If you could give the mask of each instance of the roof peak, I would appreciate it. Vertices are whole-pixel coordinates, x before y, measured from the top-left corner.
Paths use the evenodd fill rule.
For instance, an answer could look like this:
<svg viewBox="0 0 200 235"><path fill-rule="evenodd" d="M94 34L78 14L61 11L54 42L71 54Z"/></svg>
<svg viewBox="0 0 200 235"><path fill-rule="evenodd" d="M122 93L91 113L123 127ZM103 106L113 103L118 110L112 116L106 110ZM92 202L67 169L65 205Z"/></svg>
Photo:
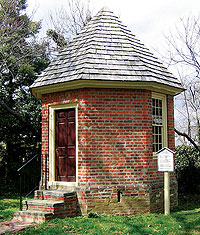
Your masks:
<svg viewBox="0 0 200 235"><path fill-rule="evenodd" d="M103 7L102 7L100 11L97 12L96 16L101 15L105 12L109 12L113 14L115 13L109 8L110 7L105 6Z"/></svg>
<svg viewBox="0 0 200 235"><path fill-rule="evenodd" d="M92 81L116 82L118 81L123 82L142 83L151 82L148 84L160 84L160 86L164 86L163 91L170 94L176 94L183 90L181 84L162 64L131 32L108 7L105 6L86 24L80 32L67 46L52 62L44 72L39 76L31 87L33 88L46 87L60 83L61 88L63 83L74 81ZM174 88L174 91L170 91Z"/></svg>
<svg viewBox="0 0 200 235"><path fill-rule="evenodd" d="M101 8L103 9L100 10L100 12L103 11L111 11L109 7L105 6Z"/></svg>

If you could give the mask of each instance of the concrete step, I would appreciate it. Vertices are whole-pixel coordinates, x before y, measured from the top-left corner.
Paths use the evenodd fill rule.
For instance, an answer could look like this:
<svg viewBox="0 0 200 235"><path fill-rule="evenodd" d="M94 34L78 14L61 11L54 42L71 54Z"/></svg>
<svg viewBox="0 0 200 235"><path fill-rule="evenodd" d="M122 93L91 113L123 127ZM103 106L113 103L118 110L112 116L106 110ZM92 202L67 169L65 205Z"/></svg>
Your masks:
<svg viewBox="0 0 200 235"><path fill-rule="evenodd" d="M73 191L69 191L47 190L36 190L34 194L34 198L37 199L45 200L49 200L64 201L65 198L71 197L75 195L77 193Z"/></svg>
<svg viewBox="0 0 200 235"><path fill-rule="evenodd" d="M14 214L14 219L21 221L27 222L42 223L49 220L53 219L54 217L53 213L47 212L37 211L33 211L28 210L24 211L16 211Z"/></svg>
<svg viewBox="0 0 200 235"><path fill-rule="evenodd" d="M56 214L62 212L64 207L64 202L60 201L41 200L39 200L33 199L35 200L24 200L23 203L23 209L24 211L27 210L37 211L50 212L54 214Z"/></svg>

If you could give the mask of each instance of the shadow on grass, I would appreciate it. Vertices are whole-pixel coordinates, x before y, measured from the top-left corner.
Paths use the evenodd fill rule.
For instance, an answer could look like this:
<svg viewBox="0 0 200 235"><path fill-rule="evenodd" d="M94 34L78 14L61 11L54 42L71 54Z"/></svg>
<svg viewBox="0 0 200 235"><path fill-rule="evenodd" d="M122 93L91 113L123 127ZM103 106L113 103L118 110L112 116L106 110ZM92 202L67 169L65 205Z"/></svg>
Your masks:
<svg viewBox="0 0 200 235"><path fill-rule="evenodd" d="M184 230L186 232L191 234L191 229L193 232L192 234L200 234L200 195L185 195L181 197L180 196L179 202L179 206L178 206L173 210L171 215L181 226Z"/></svg>
<svg viewBox="0 0 200 235"><path fill-rule="evenodd" d="M178 202L178 206L173 209L172 212L177 212L185 210L194 210L200 208L200 195L196 195L189 194L185 195L180 195Z"/></svg>
<svg viewBox="0 0 200 235"><path fill-rule="evenodd" d="M200 234L200 218L199 213L200 215L200 209L198 212L190 213L185 213L173 215L172 216L181 226L185 232L187 232L191 234L191 231L193 231L192 234Z"/></svg>

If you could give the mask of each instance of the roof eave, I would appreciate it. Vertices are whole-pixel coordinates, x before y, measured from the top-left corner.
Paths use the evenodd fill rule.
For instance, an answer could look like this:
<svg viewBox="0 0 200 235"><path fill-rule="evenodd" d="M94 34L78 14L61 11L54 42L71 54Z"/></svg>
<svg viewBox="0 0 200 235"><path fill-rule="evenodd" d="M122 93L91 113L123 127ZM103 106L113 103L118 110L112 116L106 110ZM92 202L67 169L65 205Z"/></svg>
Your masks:
<svg viewBox="0 0 200 235"><path fill-rule="evenodd" d="M157 92L170 95L175 96L179 94L183 91L186 90L182 87L177 87L159 83L155 82L143 81L116 81L96 80L76 80L72 81L55 84L38 87L34 87L30 88L31 94L40 99L41 99L43 94L47 94L52 93L65 91L70 90L86 88L115 88L134 89L138 89L149 90L155 92Z"/></svg>

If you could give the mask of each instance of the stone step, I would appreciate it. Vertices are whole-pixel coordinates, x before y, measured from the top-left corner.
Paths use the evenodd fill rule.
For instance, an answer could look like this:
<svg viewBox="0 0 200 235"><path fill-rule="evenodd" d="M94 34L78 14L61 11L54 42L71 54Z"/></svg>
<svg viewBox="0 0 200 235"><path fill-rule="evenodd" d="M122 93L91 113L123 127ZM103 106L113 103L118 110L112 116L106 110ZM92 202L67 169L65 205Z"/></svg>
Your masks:
<svg viewBox="0 0 200 235"><path fill-rule="evenodd" d="M34 194L34 198L37 199L45 200L49 200L64 201L65 198L71 197L75 195L77 193L73 191L69 191L47 190L36 190Z"/></svg>
<svg viewBox="0 0 200 235"><path fill-rule="evenodd" d="M21 221L27 222L42 223L46 221L50 220L54 218L54 214L49 212L35 211L27 210L25 211L16 211L14 214L14 219Z"/></svg>
<svg viewBox="0 0 200 235"><path fill-rule="evenodd" d="M23 203L23 209L24 211L27 210L37 211L50 212L54 214L57 214L62 212L64 207L64 202L60 201L41 200L36 199L32 200L24 200Z"/></svg>

